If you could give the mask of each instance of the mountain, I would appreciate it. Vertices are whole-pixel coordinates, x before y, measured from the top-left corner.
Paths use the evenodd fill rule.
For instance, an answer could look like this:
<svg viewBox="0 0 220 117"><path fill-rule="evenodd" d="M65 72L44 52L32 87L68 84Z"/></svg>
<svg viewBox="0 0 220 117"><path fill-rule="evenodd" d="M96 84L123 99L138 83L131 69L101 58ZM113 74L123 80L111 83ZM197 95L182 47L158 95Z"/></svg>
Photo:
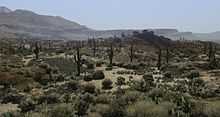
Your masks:
<svg viewBox="0 0 220 117"><path fill-rule="evenodd" d="M13 12L11 10L5 7L0 7L0 13L8 13Z"/></svg>
<svg viewBox="0 0 220 117"><path fill-rule="evenodd" d="M182 39L191 40L196 40L211 41L220 42L220 31L211 33L201 33L185 32L178 32L180 31L169 33L171 32L166 31L168 32L161 34L158 33L158 35L161 35L174 40Z"/></svg>
<svg viewBox="0 0 220 117"><path fill-rule="evenodd" d="M103 38L115 36L113 35L119 36L123 33L126 35L130 35L135 31L141 31L139 30L97 30L91 29L85 26L72 21L70 21L58 16L54 16L40 15L31 11L18 9L20 10L11 10L8 8L4 7L0 7L0 38L16 38L39 39L50 39L55 40L59 39L66 40L79 40L86 39L89 37L105 37ZM195 40L215 40L219 41L220 39L220 32L208 33L204 33L180 32L176 29L147 29L151 31L152 31L157 35L164 36L171 39L179 39L184 37L184 39Z"/></svg>
<svg viewBox="0 0 220 117"><path fill-rule="evenodd" d="M58 16L53 16L39 15L33 12L25 10L17 10L13 11L5 7L0 7L0 32L7 33L9 33L17 35L27 35L34 38L56 39L80 39L84 37L89 37L85 34L88 32L93 30L86 27L75 22L70 21Z"/></svg>

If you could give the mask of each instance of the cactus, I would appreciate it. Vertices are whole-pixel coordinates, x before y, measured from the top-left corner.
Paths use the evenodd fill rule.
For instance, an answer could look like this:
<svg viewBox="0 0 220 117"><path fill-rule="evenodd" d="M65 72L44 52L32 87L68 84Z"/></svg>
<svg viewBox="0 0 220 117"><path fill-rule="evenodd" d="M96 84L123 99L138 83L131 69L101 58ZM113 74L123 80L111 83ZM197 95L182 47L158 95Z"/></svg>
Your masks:
<svg viewBox="0 0 220 117"><path fill-rule="evenodd" d="M166 53L166 63L168 64L169 63L169 59L170 53L169 52L169 48L167 46Z"/></svg>
<svg viewBox="0 0 220 117"><path fill-rule="evenodd" d="M36 41L35 46L34 52L36 59L40 59L39 58L40 49L38 43Z"/></svg>
<svg viewBox="0 0 220 117"><path fill-rule="evenodd" d="M77 72L76 76L80 76L81 60L80 49L80 48L78 45L76 48L76 52L77 52L75 56L74 54L74 59L77 66Z"/></svg>
<svg viewBox="0 0 220 117"><path fill-rule="evenodd" d="M129 52L130 62L132 63L133 62L134 52L134 44L132 42L130 43Z"/></svg>
<svg viewBox="0 0 220 117"><path fill-rule="evenodd" d="M162 54L161 49L159 46L158 60L157 65L158 69L162 68L161 67L161 52Z"/></svg>
<svg viewBox="0 0 220 117"><path fill-rule="evenodd" d="M110 66L112 66L113 61L112 63L114 55L113 44L111 42L110 47L108 51L109 63Z"/></svg>
<svg viewBox="0 0 220 117"><path fill-rule="evenodd" d="M93 47L92 45L93 53L94 58L96 55L96 50L97 48L96 41L93 37L92 42Z"/></svg>

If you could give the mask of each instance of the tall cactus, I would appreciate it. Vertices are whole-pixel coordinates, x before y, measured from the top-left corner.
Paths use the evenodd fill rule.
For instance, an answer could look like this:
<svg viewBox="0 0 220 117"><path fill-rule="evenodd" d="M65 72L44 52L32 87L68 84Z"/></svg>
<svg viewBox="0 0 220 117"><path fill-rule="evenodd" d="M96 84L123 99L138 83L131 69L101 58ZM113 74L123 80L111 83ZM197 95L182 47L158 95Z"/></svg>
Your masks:
<svg viewBox="0 0 220 117"><path fill-rule="evenodd" d="M160 47L159 48L158 58L157 65L158 69L162 68L161 67L161 58L162 52L160 51L162 51Z"/></svg>
<svg viewBox="0 0 220 117"><path fill-rule="evenodd" d="M76 55L74 55L74 59L77 66L77 72L76 76L80 76L80 74L81 68L80 70L81 66L81 61L80 48L78 45L76 48Z"/></svg>
<svg viewBox="0 0 220 117"><path fill-rule="evenodd" d="M132 63L133 62L134 52L134 44L132 42L130 43L129 52L130 62Z"/></svg>
<svg viewBox="0 0 220 117"><path fill-rule="evenodd" d="M166 51L166 63L169 64L169 56L170 58L169 48L167 46Z"/></svg>
<svg viewBox="0 0 220 117"><path fill-rule="evenodd" d="M110 47L108 51L109 63L110 66L112 66L114 54L113 45L111 42Z"/></svg>
<svg viewBox="0 0 220 117"><path fill-rule="evenodd" d="M96 41L93 37L92 42L93 47L92 45L93 53L94 58L96 56L96 52L97 46Z"/></svg>
<svg viewBox="0 0 220 117"><path fill-rule="evenodd" d="M38 43L36 41L35 45L34 52L36 59L40 59L39 58L40 49Z"/></svg>
<svg viewBox="0 0 220 117"><path fill-rule="evenodd" d="M211 61L213 54L213 46L211 42L209 42L209 50L208 55L209 61Z"/></svg>

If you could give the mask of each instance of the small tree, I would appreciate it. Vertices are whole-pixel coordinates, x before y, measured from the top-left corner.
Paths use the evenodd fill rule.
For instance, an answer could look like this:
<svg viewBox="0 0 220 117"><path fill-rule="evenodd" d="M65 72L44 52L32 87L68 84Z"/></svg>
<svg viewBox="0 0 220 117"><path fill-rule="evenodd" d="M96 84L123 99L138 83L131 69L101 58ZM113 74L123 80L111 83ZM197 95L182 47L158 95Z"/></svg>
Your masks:
<svg viewBox="0 0 220 117"><path fill-rule="evenodd" d="M40 49L38 43L36 41L35 46L34 52L36 59L40 59L39 58Z"/></svg>
<svg viewBox="0 0 220 117"><path fill-rule="evenodd" d="M78 45L76 48L76 55L74 55L74 59L77 66L77 72L76 76L80 76L81 60L80 49L80 48Z"/></svg>

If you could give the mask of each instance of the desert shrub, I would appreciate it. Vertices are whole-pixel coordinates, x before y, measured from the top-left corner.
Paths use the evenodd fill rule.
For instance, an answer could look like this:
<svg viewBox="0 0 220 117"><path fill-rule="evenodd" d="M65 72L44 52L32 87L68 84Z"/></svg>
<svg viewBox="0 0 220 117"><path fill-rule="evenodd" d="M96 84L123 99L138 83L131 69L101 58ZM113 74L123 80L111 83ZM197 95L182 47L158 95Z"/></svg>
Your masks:
<svg viewBox="0 0 220 117"><path fill-rule="evenodd" d="M42 63L38 66L41 68L45 69L49 69L50 66L49 65L45 63Z"/></svg>
<svg viewBox="0 0 220 117"><path fill-rule="evenodd" d="M83 116L87 114L87 110L89 109L89 103L81 99L75 103L74 108L76 112L76 115L81 116Z"/></svg>
<svg viewBox="0 0 220 117"><path fill-rule="evenodd" d="M94 69L94 64L90 63L85 64L87 65L87 69Z"/></svg>
<svg viewBox="0 0 220 117"><path fill-rule="evenodd" d="M55 75L55 78L54 78L56 82L60 82L64 81L65 77L61 74L59 74Z"/></svg>
<svg viewBox="0 0 220 117"><path fill-rule="evenodd" d="M86 75L83 77L84 81L92 81L93 80L93 76L89 74L90 75Z"/></svg>
<svg viewBox="0 0 220 117"><path fill-rule="evenodd" d="M96 98L96 103L103 104L109 104L110 102L111 96L106 94L101 94L102 95L98 95Z"/></svg>
<svg viewBox="0 0 220 117"><path fill-rule="evenodd" d="M58 104L60 105L56 105L55 108L50 111L49 117L75 117L75 113L73 112L75 112L73 106L69 104Z"/></svg>
<svg viewBox="0 0 220 117"><path fill-rule="evenodd" d="M101 67L103 63L102 61L98 61L97 63L96 61L96 67Z"/></svg>
<svg viewBox="0 0 220 117"><path fill-rule="evenodd" d="M123 104L126 104L119 99L113 99L109 105L107 106L108 105L103 105L100 107L98 108L103 108L103 110L104 111L100 112L103 117L125 117L125 105Z"/></svg>
<svg viewBox="0 0 220 117"><path fill-rule="evenodd" d="M124 102L126 106L127 105L132 104L134 103L142 97L141 93L137 91L129 91L127 92L126 92L120 96L121 100L121 102Z"/></svg>
<svg viewBox="0 0 220 117"><path fill-rule="evenodd" d="M80 96L81 100L82 100L90 104L92 103L93 105L95 101L95 99L94 95L93 95L89 93L84 93L86 94L83 94Z"/></svg>
<svg viewBox="0 0 220 117"><path fill-rule="evenodd" d="M102 117L111 116L107 114L110 114L108 113L110 110L110 106L106 104L98 104L94 107L96 112L99 113Z"/></svg>
<svg viewBox="0 0 220 117"><path fill-rule="evenodd" d="M141 80L135 80L130 83L130 87L135 90L142 92L144 92L148 91L154 87L156 85L150 80L151 81L146 81L143 79L139 79Z"/></svg>
<svg viewBox="0 0 220 117"><path fill-rule="evenodd" d="M136 70L140 68L139 65L135 64L124 64L123 67L127 69L135 69Z"/></svg>
<svg viewBox="0 0 220 117"><path fill-rule="evenodd" d="M60 71L60 72L65 74L70 75L74 72L76 72L76 68L75 70L76 66L75 68L76 64L70 59L62 58L47 58L49 59L45 59L46 63L48 63L51 67L55 68L56 66Z"/></svg>
<svg viewBox="0 0 220 117"><path fill-rule="evenodd" d="M197 78L201 75L200 74L199 71L190 71L192 72L188 73L186 77L190 79Z"/></svg>
<svg viewBox="0 0 220 117"><path fill-rule="evenodd" d="M105 69L106 71L110 71L114 68L110 67L106 67Z"/></svg>
<svg viewBox="0 0 220 117"><path fill-rule="evenodd" d="M4 117L14 117L14 115L12 113L8 112L4 113L2 113L1 116Z"/></svg>
<svg viewBox="0 0 220 117"><path fill-rule="evenodd" d="M29 99L22 100L20 104L19 105L20 110L21 108L21 112L27 112L35 109L35 106L34 101L28 98Z"/></svg>
<svg viewBox="0 0 220 117"><path fill-rule="evenodd" d="M35 74L33 78L35 81L43 85L47 85L51 80L50 75L40 72L35 72Z"/></svg>
<svg viewBox="0 0 220 117"><path fill-rule="evenodd" d="M164 91L163 89L159 88L156 88L152 89L149 93L149 97L151 97L153 101L157 102L155 103L158 104L160 100L163 96L165 92Z"/></svg>
<svg viewBox="0 0 220 117"><path fill-rule="evenodd" d="M69 81L71 82L67 83L67 87L68 89L73 91L74 90L80 89L79 88L80 86L78 81L72 80L74 81Z"/></svg>
<svg viewBox="0 0 220 117"><path fill-rule="evenodd" d="M14 85L18 82L15 81L19 80L14 76L8 73L4 72L0 72L0 85L8 86L10 85Z"/></svg>
<svg viewBox="0 0 220 117"><path fill-rule="evenodd" d="M125 85L126 84L125 79L124 77L118 77L117 80L116 85L121 86L121 85Z"/></svg>
<svg viewBox="0 0 220 117"><path fill-rule="evenodd" d="M40 104L46 103L49 104L54 104L59 102L60 100L59 101L59 96L58 95L54 93L55 94L44 95L39 97L37 101L39 105Z"/></svg>
<svg viewBox="0 0 220 117"><path fill-rule="evenodd" d="M100 71L95 71L93 74L93 79L96 80L101 80L105 78L105 76L103 72L103 71L98 70Z"/></svg>
<svg viewBox="0 0 220 117"><path fill-rule="evenodd" d="M88 117L102 117L101 114L97 113L96 113L92 112L94 113L90 113L89 112Z"/></svg>
<svg viewBox="0 0 220 117"><path fill-rule="evenodd" d="M129 105L126 111L126 117L170 117L170 115L168 113L169 109L172 109L173 106L174 105L168 102L164 102L158 105L154 103L150 102L143 101L139 101L132 105Z"/></svg>
<svg viewBox="0 0 220 117"><path fill-rule="evenodd" d="M111 89L112 87L113 82L109 79L104 79L102 82L102 88L105 89Z"/></svg>
<svg viewBox="0 0 220 117"><path fill-rule="evenodd" d="M95 85L91 83L89 83L83 86L84 87L84 91L90 93L95 93L95 89L96 89Z"/></svg>
<svg viewBox="0 0 220 117"><path fill-rule="evenodd" d="M22 101L20 100L23 100L24 97L22 95L15 92L11 93L13 92L8 93L4 94L4 96L2 96L2 100L1 103L6 103L4 104L9 103L18 104Z"/></svg>
<svg viewBox="0 0 220 117"><path fill-rule="evenodd" d="M165 78L170 79L172 78L172 73L170 72L165 72L164 75Z"/></svg>
<svg viewBox="0 0 220 117"><path fill-rule="evenodd" d="M145 74L144 76L143 74L143 79L146 81L153 82L154 80L152 74Z"/></svg>

